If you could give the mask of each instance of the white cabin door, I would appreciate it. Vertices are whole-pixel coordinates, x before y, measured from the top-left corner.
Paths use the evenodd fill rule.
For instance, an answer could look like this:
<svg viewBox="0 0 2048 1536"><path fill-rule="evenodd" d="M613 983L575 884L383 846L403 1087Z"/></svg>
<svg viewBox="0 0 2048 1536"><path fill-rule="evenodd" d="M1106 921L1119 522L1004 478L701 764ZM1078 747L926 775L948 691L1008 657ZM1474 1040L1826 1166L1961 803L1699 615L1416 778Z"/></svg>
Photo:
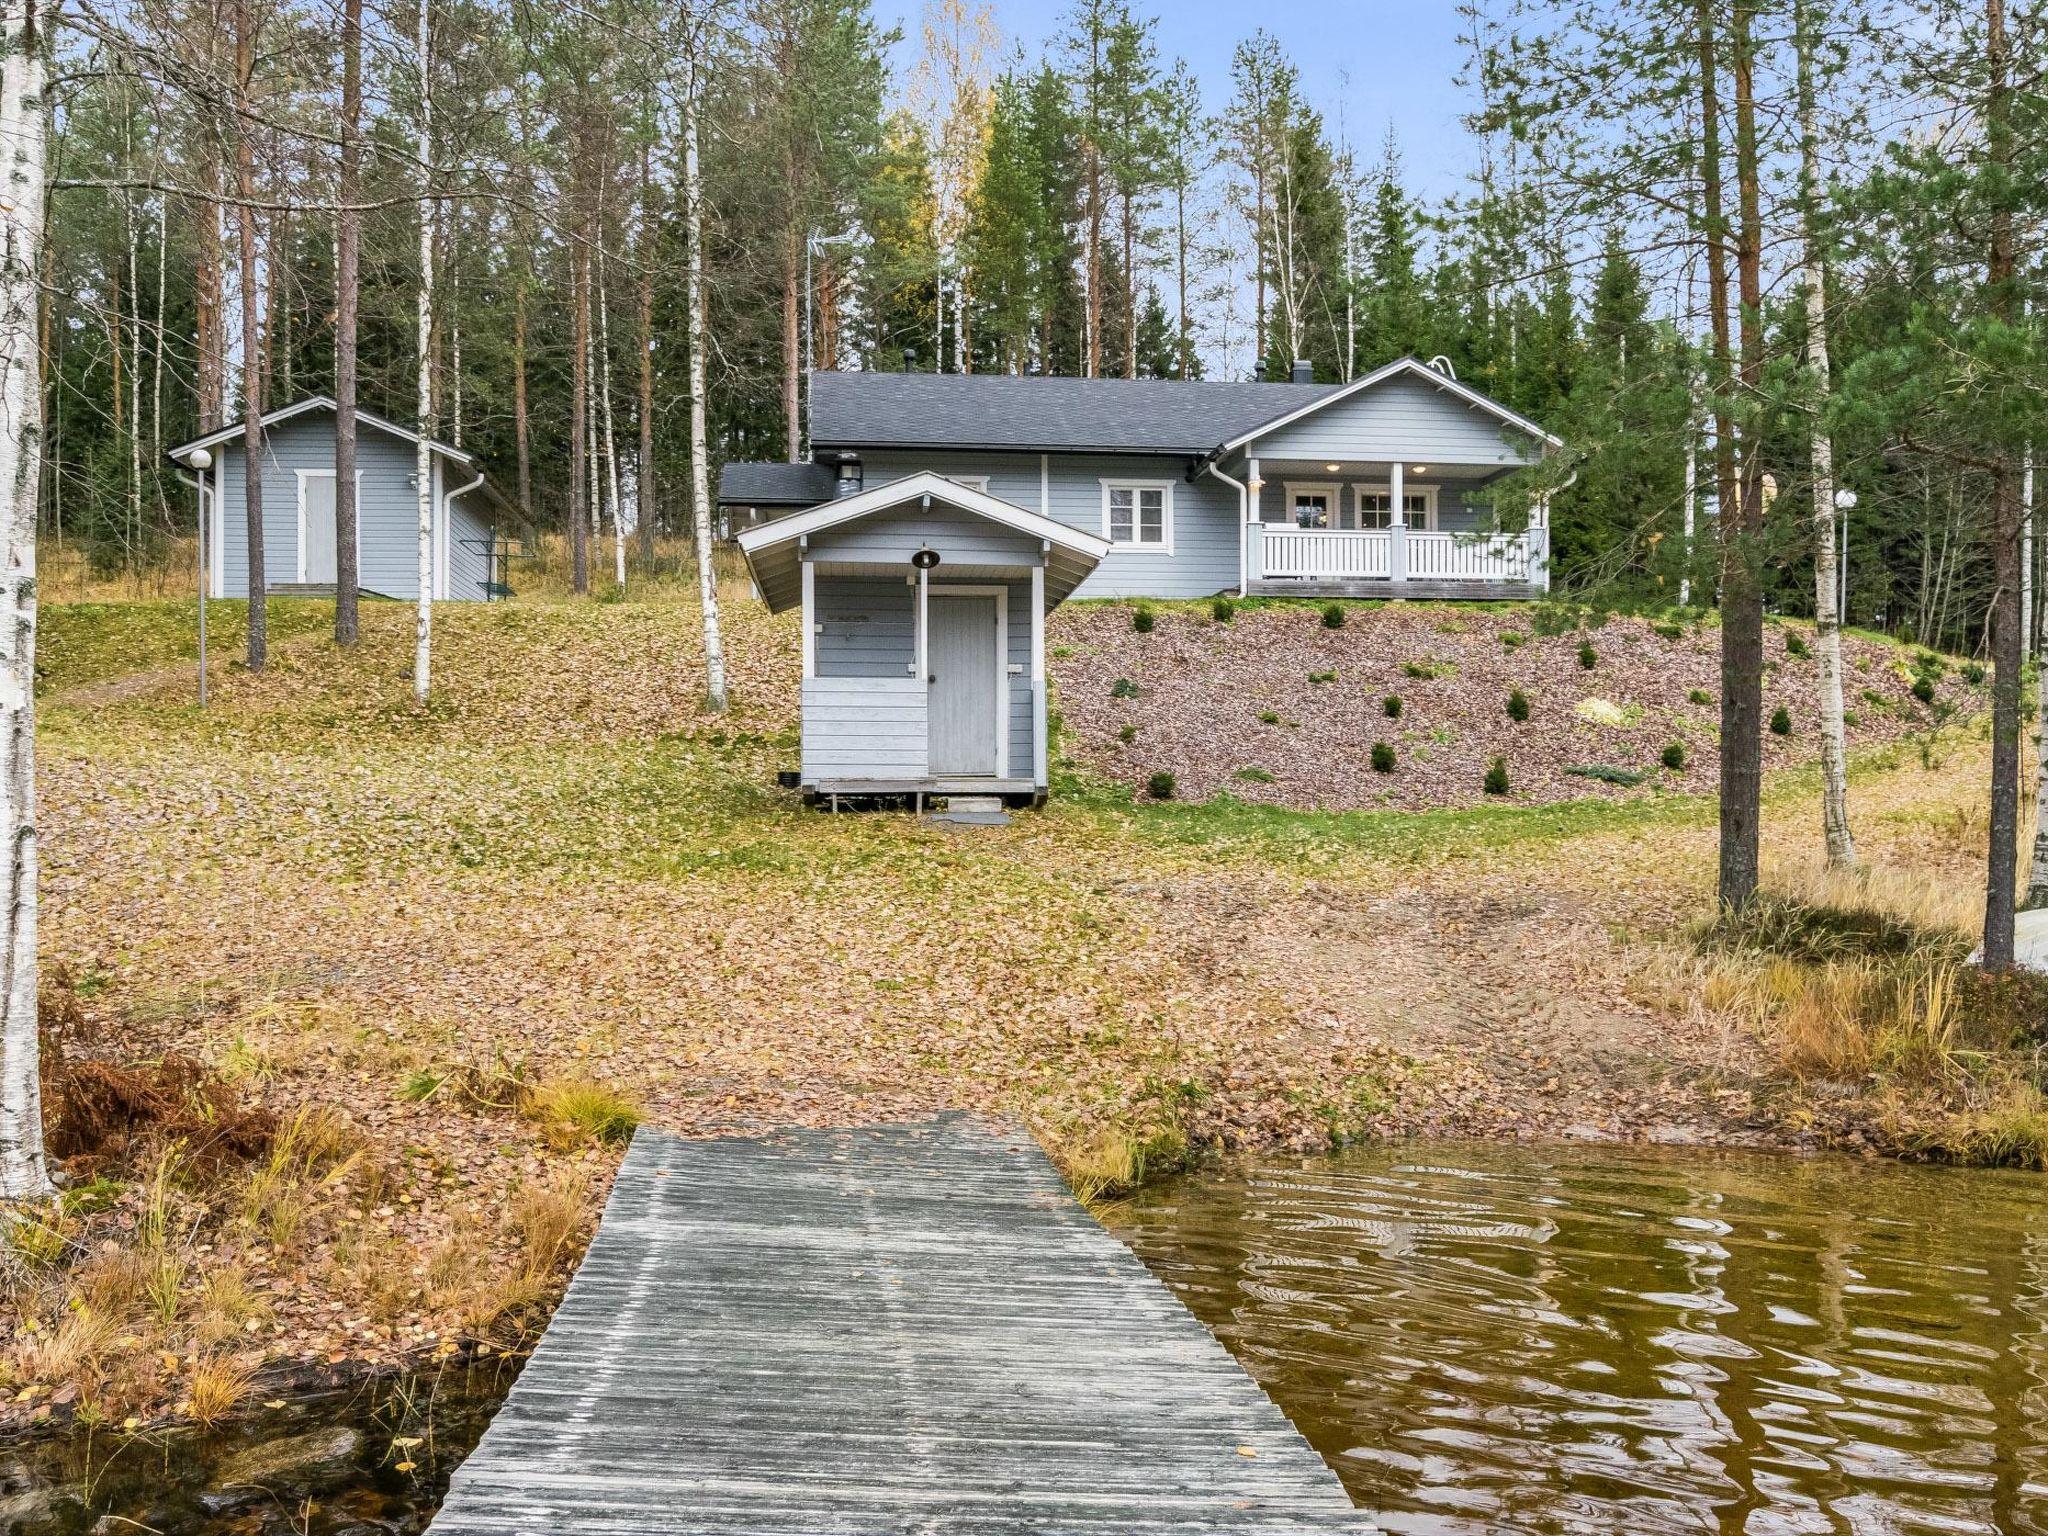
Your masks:
<svg viewBox="0 0 2048 1536"><path fill-rule="evenodd" d="M332 585L337 579L336 516L336 480L333 473L308 473L300 475L300 581L310 584Z"/></svg>
<svg viewBox="0 0 2048 1536"><path fill-rule="evenodd" d="M947 595L935 590L928 598L928 704L929 766L933 776L989 776L997 774L997 600L992 596Z"/></svg>

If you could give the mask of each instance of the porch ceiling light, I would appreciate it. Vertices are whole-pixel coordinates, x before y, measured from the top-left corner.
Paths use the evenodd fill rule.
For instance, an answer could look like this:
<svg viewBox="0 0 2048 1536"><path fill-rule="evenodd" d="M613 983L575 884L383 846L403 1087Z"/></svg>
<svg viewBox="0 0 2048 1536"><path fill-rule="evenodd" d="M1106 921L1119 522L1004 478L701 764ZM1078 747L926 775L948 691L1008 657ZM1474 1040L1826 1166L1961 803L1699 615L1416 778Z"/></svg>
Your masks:
<svg viewBox="0 0 2048 1536"><path fill-rule="evenodd" d="M911 563L915 568L928 571L938 566L941 560L939 552L925 545L914 552L911 558Z"/></svg>
<svg viewBox="0 0 2048 1536"><path fill-rule="evenodd" d="M1418 465L1411 466L1411 472L1416 475L1425 475L1429 473L1429 467L1426 465Z"/></svg>
<svg viewBox="0 0 2048 1536"><path fill-rule="evenodd" d="M1341 471L1342 466L1338 463L1328 463L1324 466L1327 473L1337 473Z"/></svg>

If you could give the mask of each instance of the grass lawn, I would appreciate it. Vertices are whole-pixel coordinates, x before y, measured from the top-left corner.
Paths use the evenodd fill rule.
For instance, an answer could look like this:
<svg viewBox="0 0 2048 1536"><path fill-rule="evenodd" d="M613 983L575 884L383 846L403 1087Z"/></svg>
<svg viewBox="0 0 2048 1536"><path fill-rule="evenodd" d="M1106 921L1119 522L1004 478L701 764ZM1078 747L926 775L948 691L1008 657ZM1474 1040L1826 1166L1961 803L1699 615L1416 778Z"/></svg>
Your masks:
<svg viewBox="0 0 2048 1536"><path fill-rule="evenodd" d="M723 718L701 712L696 610L686 598L439 608L434 704L410 704L410 610L367 604L363 645L344 656L325 639L326 605L274 603L272 668L250 677L217 648L211 710L194 707L186 603L47 607L43 651L44 945L62 1078L84 1064L194 1059L207 1085L174 1142L143 1123L82 1125L74 1194L18 1247L17 1327L0 1358L13 1416L216 1417L290 1373L350 1370L514 1337L553 1296L637 1116L692 1134L980 1107L1025 1117L1086 1191L1108 1192L1201 1150L1413 1133L1783 1138L1801 1127L1762 1013L1683 936L1707 908L1713 853L1712 805L1688 794L1405 811L1303 812L1238 800L1148 804L1068 763L1052 804L1001 829L949 829L896 814L825 816L772 786L795 757L796 632L731 590L726 604L734 706ZM1866 754L1857 789L1870 899L1913 900L1917 921L1965 925L1983 839L1983 747L1955 736ZM1774 881L1813 891L1819 847L1812 775L1790 767L1773 783L1767 835ZM267 1118L259 1152L218 1156L218 1124L245 1110ZM240 634L234 604L218 604L219 636Z"/></svg>

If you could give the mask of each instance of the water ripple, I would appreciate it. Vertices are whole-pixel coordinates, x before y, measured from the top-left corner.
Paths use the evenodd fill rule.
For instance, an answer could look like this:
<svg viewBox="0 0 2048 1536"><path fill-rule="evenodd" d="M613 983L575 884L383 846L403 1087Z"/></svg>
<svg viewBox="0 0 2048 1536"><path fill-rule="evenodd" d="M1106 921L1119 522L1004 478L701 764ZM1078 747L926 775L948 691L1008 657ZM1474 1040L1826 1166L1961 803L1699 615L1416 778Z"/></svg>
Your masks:
<svg viewBox="0 0 2048 1536"><path fill-rule="evenodd" d="M1452 1536L1504 1533L1900 1533L2048 1533L2048 1188L2031 1176L1667 1149L1433 1146L1366 1149L1333 1159L1272 1161L1147 1192L1123 1217L1126 1238L1259 1378L1389 1532Z"/></svg>

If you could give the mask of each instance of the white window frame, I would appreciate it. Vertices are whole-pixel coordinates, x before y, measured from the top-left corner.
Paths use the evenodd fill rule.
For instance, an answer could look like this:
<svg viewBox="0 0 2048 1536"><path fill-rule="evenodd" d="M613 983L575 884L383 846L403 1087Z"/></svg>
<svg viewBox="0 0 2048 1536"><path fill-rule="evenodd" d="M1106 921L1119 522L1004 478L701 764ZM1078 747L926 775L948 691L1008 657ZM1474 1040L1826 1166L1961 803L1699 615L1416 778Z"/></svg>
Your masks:
<svg viewBox="0 0 2048 1536"><path fill-rule="evenodd" d="M1139 553L1173 556L1174 551L1174 482L1170 480L1149 480L1105 477L1100 480L1101 537L1111 542L1110 554ZM1135 537L1128 541L1115 541L1111 531L1111 493L1120 490L1129 490L1136 495L1145 491L1159 491L1162 499L1161 536L1157 542ZM1133 534L1138 535L1142 529L1142 511L1134 499L1133 514Z"/></svg>
<svg viewBox="0 0 2048 1536"><path fill-rule="evenodd" d="M957 485L989 495L989 476L985 474L979 475L962 475L946 474L943 478Z"/></svg>
<svg viewBox="0 0 2048 1536"><path fill-rule="evenodd" d="M1336 481L1286 481L1283 485L1285 500L1283 508L1284 516L1280 526L1290 528L1300 528L1295 503L1298 496L1303 494L1324 496L1327 502L1327 518L1324 529L1335 530L1339 527L1343 511L1343 485Z"/></svg>
<svg viewBox="0 0 2048 1536"><path fill-rule="evenodd" d="M1404 523L1407 528L1430 532L1438 531L1438 487L1432 484L1418 485L1403 484L1404 503L1411 498L1421 497L1425 503L1419 515L1423 521L1416 522L1417 513L1404 508ZM1375 482L1352 482L1353 512L1358 528L1364 529L1362 505L1358 498L1367 495L1391 496L1391 481ZM1385 528L1366 531L1385 532Z"/></svg>
<svg viewBox="0 0 2048 1536"><path fill-rule="evenodd" d="M296 518L297 522L296 553L297 582L302 585L307 583L306 539L306 498L308 480L314 478L335 480L338 472L332 469L313 469L301 468L296 470L297 496ZM357 519L356 534L358 566L360 572L361 546L361 493L364 471L359 467L356 472L357 500Z"/></svg>

